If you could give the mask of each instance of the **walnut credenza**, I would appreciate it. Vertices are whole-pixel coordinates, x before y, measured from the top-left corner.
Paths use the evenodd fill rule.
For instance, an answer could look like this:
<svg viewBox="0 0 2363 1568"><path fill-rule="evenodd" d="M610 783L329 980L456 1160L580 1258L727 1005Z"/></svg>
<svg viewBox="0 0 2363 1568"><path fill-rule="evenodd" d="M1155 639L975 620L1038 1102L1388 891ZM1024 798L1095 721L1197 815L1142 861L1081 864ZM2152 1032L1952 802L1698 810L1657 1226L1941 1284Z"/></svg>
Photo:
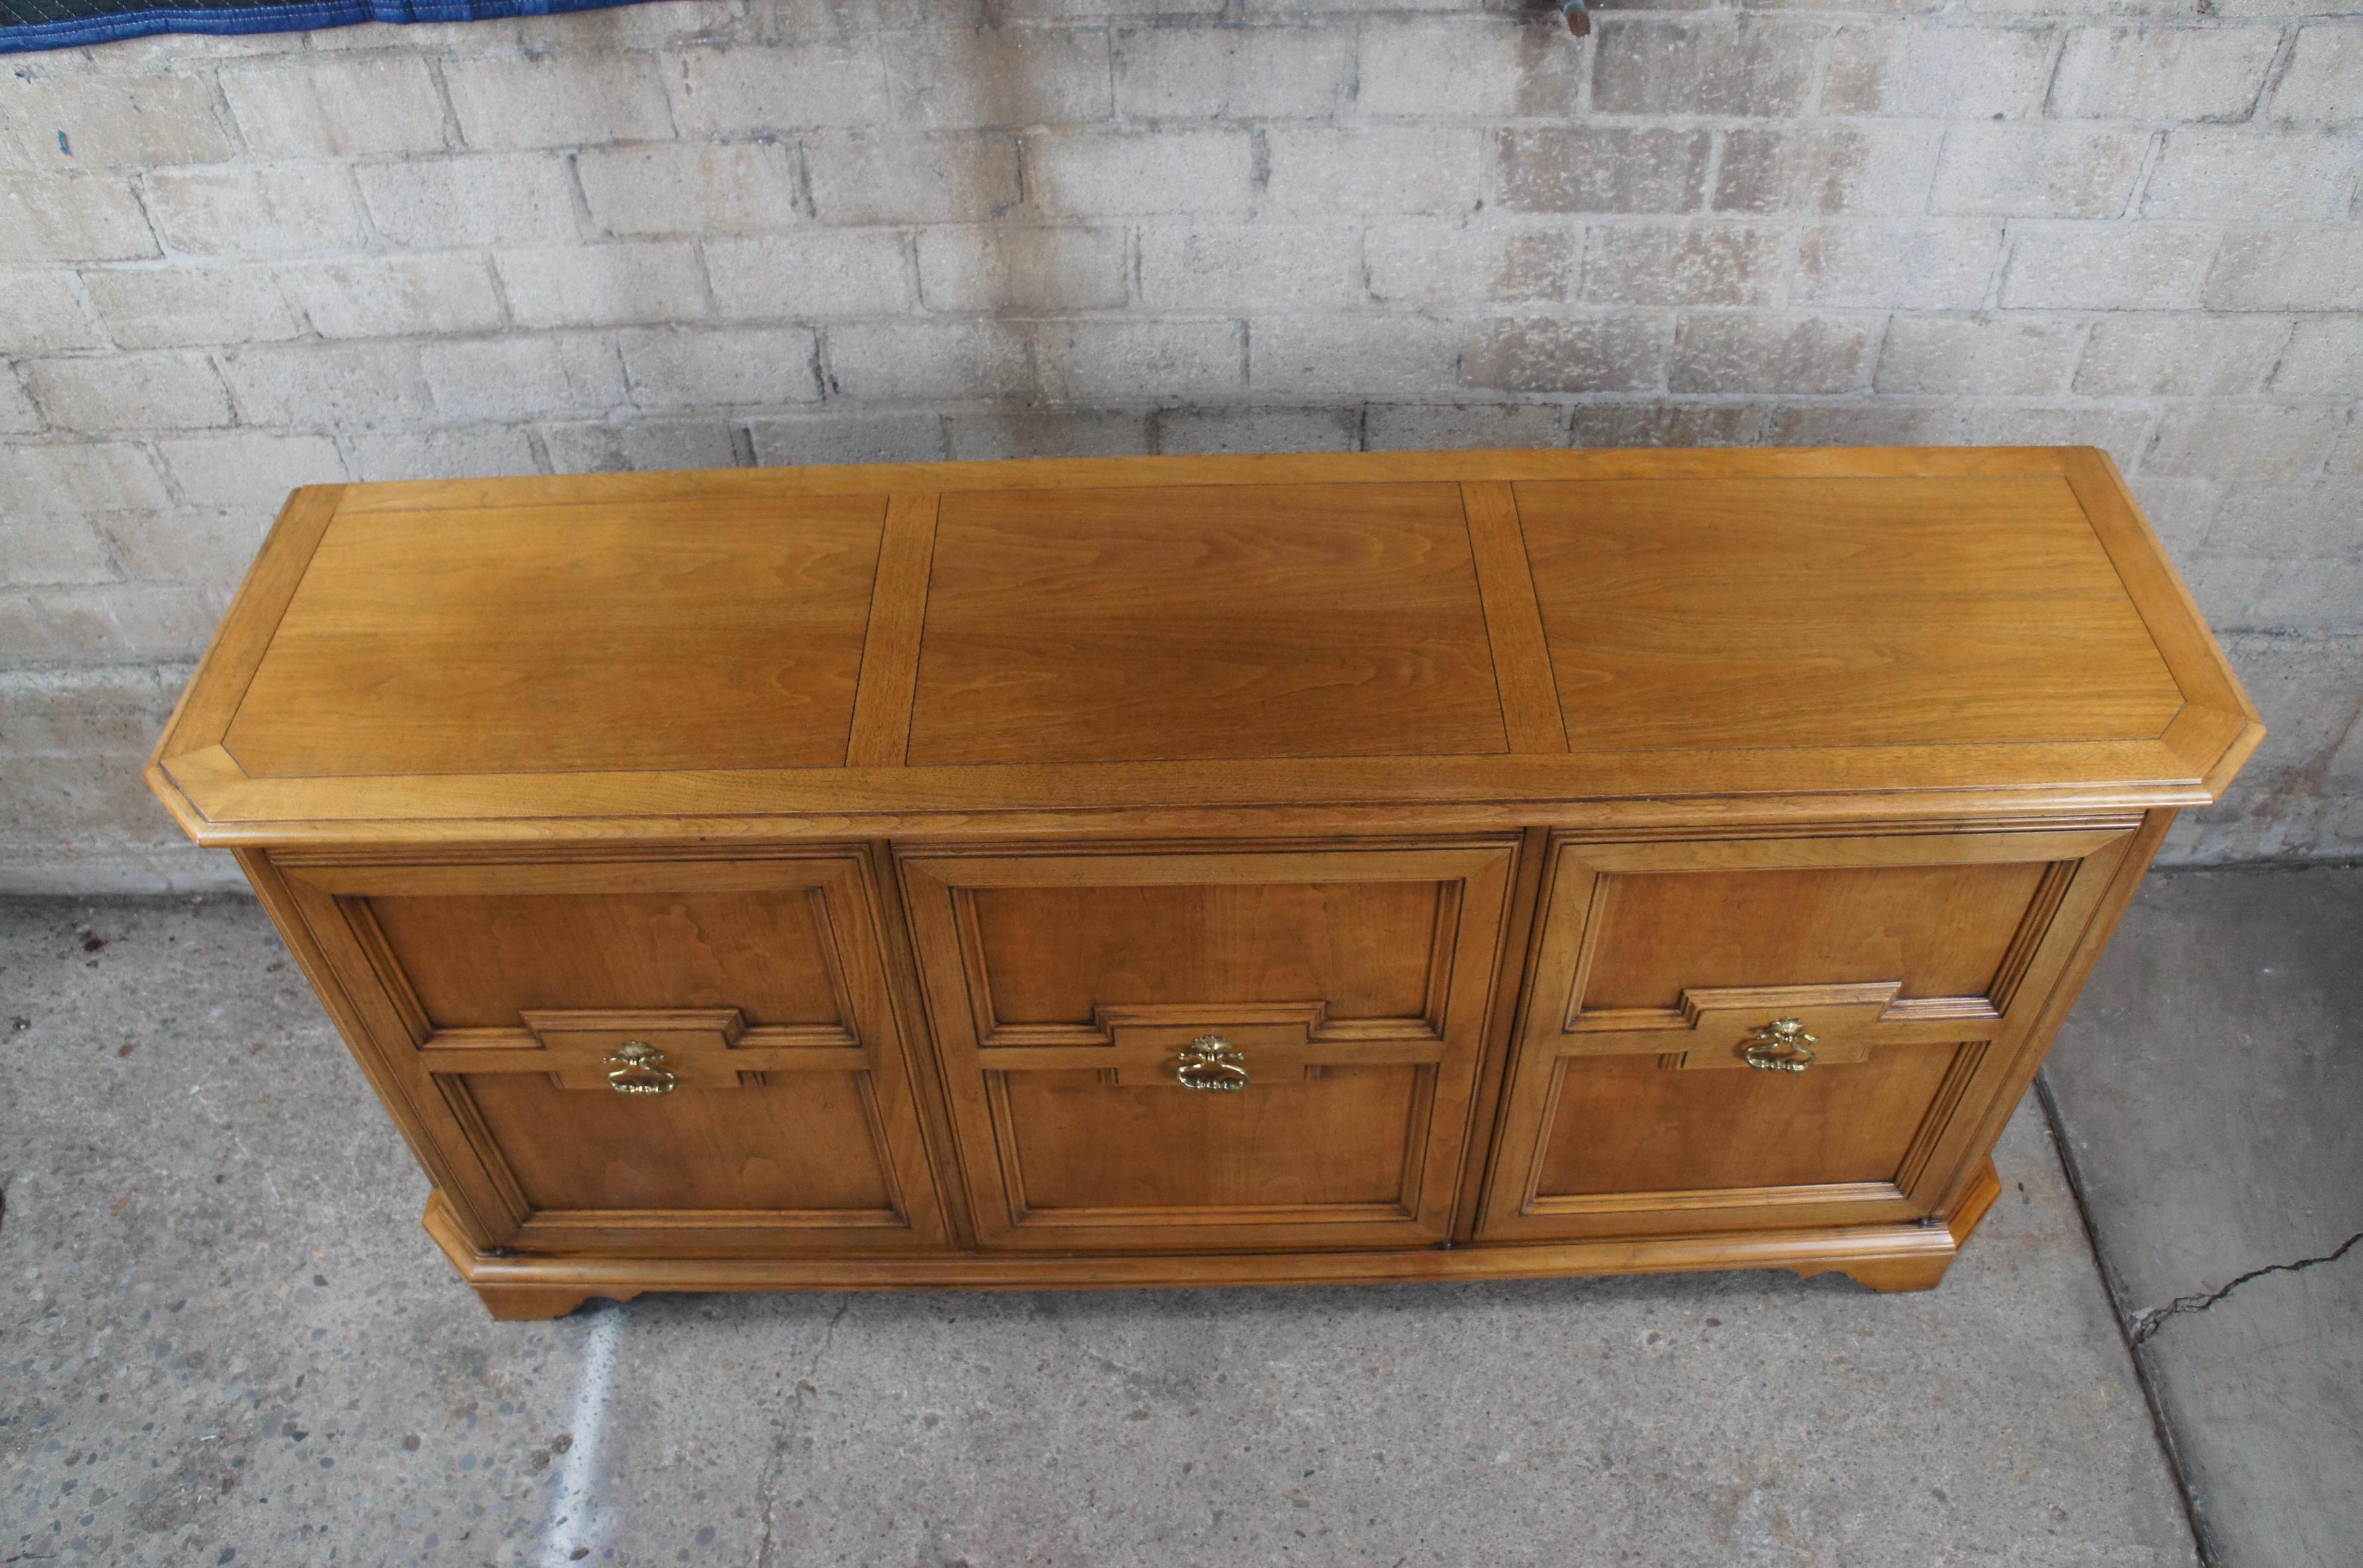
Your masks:
<svg viewBox="0 0 2363 1568"><path fill-rule="evenodd" d="M231 847L434 1184L427 1229L497 1316L536 1318L642 1290L1325 1282L1777 1266L1914 1289L1937 1281L1998 1190L1989 1152L2178 808L2213 800L2263 729L2107 458L2083 448L1410 454L982 463L353 485L294 494L156 752L149 780L201 844Z"/></svg>

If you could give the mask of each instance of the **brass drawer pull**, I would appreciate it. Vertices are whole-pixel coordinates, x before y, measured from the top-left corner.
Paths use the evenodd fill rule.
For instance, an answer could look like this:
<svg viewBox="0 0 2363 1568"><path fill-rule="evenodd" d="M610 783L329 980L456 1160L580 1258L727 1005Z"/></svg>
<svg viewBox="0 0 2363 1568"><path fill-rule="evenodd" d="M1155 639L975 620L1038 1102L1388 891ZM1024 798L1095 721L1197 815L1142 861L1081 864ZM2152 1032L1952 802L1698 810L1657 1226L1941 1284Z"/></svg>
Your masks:
<svg viewBox="0 0 2363 1568"><path fill-rule="evenodd" d="M676 1076L664 1068L666 1053L638 1041L628 1041L603 1061L609 1069L606 1077L610 1088L622 1095L660 1095L671 1093L679 1084Z"/></svg>
<svg viewBox="0 0 2363 1568"><path fill-rule="evenodd" d="M1810 1047L1818 1043L1817 1037L1806 1032L1801 1021L1793 1018L1784 1018L1759 1028L1743 1048L1742 1056L1750 1067L1765 1071L1803 1073L1817 1060Z"/></svg>
<svg viewBox="0 0 2363 1568"><path fill-rule="evenodd" d="M1199 1037L1183 1050L1174 1070L1177 1080L1185 1088L1200 1091L1227 1093L1240 1091L1250 1080L1242 1055L1224 1036L1211 1034Z"/></svg>

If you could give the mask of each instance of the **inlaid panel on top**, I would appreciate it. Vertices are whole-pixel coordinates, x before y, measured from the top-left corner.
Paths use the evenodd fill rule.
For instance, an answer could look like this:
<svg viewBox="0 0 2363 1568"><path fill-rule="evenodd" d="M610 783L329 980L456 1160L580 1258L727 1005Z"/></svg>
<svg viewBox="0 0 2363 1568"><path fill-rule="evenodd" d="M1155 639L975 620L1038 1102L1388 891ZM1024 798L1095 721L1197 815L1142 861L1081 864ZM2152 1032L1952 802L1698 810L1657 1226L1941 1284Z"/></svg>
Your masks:
<svg viewBox="0 0 2363 1568"><path fill-rule="evenodd" d="M2147 739L2161 734L2183 699L2072 490L2058 477L1688 479L1521 483L1514 488L1572 748L1579 750Z"/></svg>
<svg viewBox="0 0 2363 1568"><path fill-rule="evenodd" d="M1457 484L1210 485L945 493L940 505L907 756L912 765L1503 753L1508 749L1478 578Z"/></svg>
<svg viewBox="0 0 2363 1568"><path fill-rule="evenodd" d="M224 742L255 776L833 767L844 764L886 501L879 494L339 513L324 533Z"/></svg>

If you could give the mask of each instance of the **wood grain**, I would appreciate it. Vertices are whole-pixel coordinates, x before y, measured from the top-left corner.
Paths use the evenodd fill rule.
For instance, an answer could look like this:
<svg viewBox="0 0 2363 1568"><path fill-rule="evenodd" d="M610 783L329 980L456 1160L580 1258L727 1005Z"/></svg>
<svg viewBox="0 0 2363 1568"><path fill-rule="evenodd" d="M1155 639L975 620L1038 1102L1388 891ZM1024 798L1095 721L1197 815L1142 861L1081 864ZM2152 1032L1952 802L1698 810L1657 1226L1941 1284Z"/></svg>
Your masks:
<svg viewBox="0 0 2363 1568"><path fill-rule="evenodd" d="M1608 749L2139 740L2159 736L2184 699L2071 487L2058 478L1923 480L1852 478L1828 480L1671 480L1516 487L1556 675L1578 747Z"/></svg>
<svg viewBox="0 0 2363 1568"><path fill-rule="evenodd" d="M1880 1290L1934 1285L1999 1191L1988 1154L2175 810L2217 794L2262 734L2252 708L2107 458L2083 450L1942 450L1386 454L933 465L351 486L293 497L150 764L150 784L199 841L231 845L436 1188L427 1228L497 1317L535 1318L640 1290L1348 1282L1752 1266L1845 1271ZM1814 1038L1803 1073L1752 1070L1747 1043L1780 1017ZM1214 1035L1248 1077L1237 1094L1193 1092L1182 1055ZM608 1074L629 1044L662 1051L669 1093L620 1096Z"/></svg>
<svg viewBox="0 0 2363 1568"><path fill-rule="evenodd" d="M396 772L525 772L585 767L799 767L840 766L845 756L885 504L884 497L851 497L794 504L678 502L657 505L339 514L318 543L225 740L250 774L334 777Z"/></svg>
<svg viewBox="0 0 2363 1568"><path fill-rule="evenodd" d="M1497 753L1508 749L1478 580L1457 490L1445 484L1185 487L947 494L942 501L908 756L915 765Z"/></svg>

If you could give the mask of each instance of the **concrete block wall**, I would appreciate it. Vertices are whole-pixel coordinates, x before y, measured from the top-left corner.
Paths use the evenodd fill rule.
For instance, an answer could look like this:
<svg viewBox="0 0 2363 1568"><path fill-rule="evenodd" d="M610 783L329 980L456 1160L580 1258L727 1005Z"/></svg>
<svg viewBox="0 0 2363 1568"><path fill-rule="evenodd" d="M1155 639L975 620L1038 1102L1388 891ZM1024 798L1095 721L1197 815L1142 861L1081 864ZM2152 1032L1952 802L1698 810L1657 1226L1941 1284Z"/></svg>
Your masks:
<svg viewBox="0 0 2363 1568"><path fill-rule="evenodd" d="M2183 825L2170 856L2212 860L2363 851L2363 0L1792 0L1605 9L1593 38L1480 0L674 0L526 22L138 42L9 60L0 79L0 887L83 890L201 885L228 872L188 852L131 777L285 489L310 480L955 457L1491 445L2073 442L2102 446L2124 466L2277 730L2235 801Z"/></svg>

